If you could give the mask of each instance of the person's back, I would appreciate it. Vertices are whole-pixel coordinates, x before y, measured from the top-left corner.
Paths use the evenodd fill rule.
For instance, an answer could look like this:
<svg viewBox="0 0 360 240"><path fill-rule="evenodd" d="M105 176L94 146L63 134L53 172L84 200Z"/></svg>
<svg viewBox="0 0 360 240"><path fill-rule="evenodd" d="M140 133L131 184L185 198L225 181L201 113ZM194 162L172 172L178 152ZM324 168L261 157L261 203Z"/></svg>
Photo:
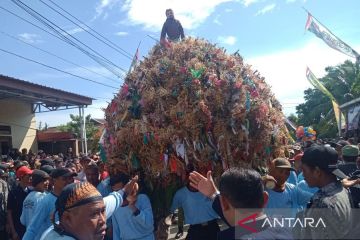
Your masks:
<svg viewBox="0 0 360 240"><path fill-rule="evenodd" d="M154 240L154 233L153 235L154 228L153 215L149 198L144 194L139 194L135 203L135 206L139 211L137 215L135 215L132 209L128 206L117 209L114 213L112 217L113 231L113 239L116 240L138 239L145 240Z"/></svg>
<svg viewBox="0 0 360 240"><path fill-rule="evenodd" d="M212 220L218 218L218 215L213 211L212 206L212 201L199 192L193 192L189 190L187 186L185 186L177 191L175 195L172 203L171 210L173 212L180 207L182 207L184 211L185 219L185 224L198 224Z"/></svg>

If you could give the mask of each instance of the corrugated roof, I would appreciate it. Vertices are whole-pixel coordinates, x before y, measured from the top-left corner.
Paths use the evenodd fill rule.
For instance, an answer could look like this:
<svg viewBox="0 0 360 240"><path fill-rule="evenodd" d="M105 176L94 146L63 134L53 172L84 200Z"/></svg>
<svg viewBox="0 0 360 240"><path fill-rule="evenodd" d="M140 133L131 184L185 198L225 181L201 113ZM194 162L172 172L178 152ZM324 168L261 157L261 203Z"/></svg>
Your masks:
<svg viewBox="0 0 360 240"><path fill-rule="evenodd" d="M37 140L40 142L45 142L60 141L76 139L75 135L71 133L67 132L37 132Z"/></svg>
<svg viewBox="0 0 360 240"><path fill-rule="evenodd" d="M49 107L72 106L84 106L91 105L93 98L57 89L41 85L18 79L0 74L0 99L9 98L15 98L26 101L32 103L42 103L45 107Z"/></svg>

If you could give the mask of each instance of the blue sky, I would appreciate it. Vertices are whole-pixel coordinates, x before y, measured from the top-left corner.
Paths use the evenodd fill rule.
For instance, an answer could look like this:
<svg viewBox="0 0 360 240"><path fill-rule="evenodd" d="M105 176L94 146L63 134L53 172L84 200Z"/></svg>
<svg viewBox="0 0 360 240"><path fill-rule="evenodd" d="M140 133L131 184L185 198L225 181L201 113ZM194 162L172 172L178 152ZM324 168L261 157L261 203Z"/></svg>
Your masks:
<svg viewBox="0 0 360 240"><path fill-rule="evenodd" d="M323 75L325 66L339 64L349 57L332 49L311 33L304 31L307 15L302 7L306 8L335 34L359 52L360 48L360 21L355 21L360 15L360 1L356 0L154 0L86 0L67 1L52 0L118 45L132 55L141 40L140 56L146 56L149 50L155 43L148 35L158 38L165 18L165 9L172 8L175 13L175 17L181 21L185 29L185 34L207 39L224 47L231 53L237 51L245 58L245 62L251 65L261 73L272 87L274 93L283 105L285 114L294 113L296 104L303 102L303 91L310 86L305 77L306 65L319 77ZM121 80L75 48L28 24L0 9L1 22L0 29L0 48L45 63L54 67L116 87L120 87ZM28 81L96 98L93 105L86 109L85 113L99 118L103 117L102 107L106 107L116 90L79 79L20 59L0 51L0 73ZM128 69L132 61L110 48L53 11L39 0L22 0L29 6L52 21L123 69ZM78 111L61 111L57 112L37 114L37 122L41 121L53 126L69 121L69 114ZM9 34L39 48L43 49L107 77L102 77L48 55L21 42L8 37L4 33ZM40 26L45 27L9 0L1 0L0 6L17 14ZM42 0L50 5L50 0Z"/></svg>

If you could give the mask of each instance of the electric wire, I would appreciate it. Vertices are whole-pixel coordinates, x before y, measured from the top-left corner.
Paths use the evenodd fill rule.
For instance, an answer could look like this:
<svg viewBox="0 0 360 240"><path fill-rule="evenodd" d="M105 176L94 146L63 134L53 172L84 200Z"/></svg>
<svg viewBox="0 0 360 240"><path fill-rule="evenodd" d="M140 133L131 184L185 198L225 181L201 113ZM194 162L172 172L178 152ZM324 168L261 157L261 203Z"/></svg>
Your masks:
<svg viewBox="0 0 360 240"><path fill-rule="evenodd" d="M67 35L93 52L97 55L96 57L100 58L104 61L120 69L125 72L125 70L120 68L113 63L109 60L107 59L99 53L76 38L47 18L42 15L38 12L27 5L20 0L10 0L15 4L34 18L49 28L65 40L67 41L71 41L72 42L66 35Z"/></svg>
<svg viewBox="0 0 360 240"><path fill-rule="evenodd" d="M79 22L80 24L77 23L72 20L42 0L39 1L57 13L71 22L100 41L129 59L132 60L132 55L111 41L109 40L99 33L85 23L80 20L58 5L57 4L50 0L48 1L50 2L58 8ZM82 27L85 26L86 28ZM90 29L91 31L87 30ZM90 32L93 31L94 33Z"/></svg>
<svg viewBox="0 0 360 240"><path fill-rule="evenodd" d="M8 51L4 49L0 48L0 52L1 51L6 53L17 57L43 66L60 72L70 75L74 77L75 77L88 81L101 85L107 87L115 89L119 89L118 88L107 84L103 83L87 78L81 76L65 71L58 68L54 67L48 65L37 61L32 59L27 58L18 54Z"/></svg>
<svg viewBox="0 0 360 240"><path fill-rule="evenodd" d="M5 32L1 31L0 32L0 33L7 36L8 37L21 42L30 46L38 50L48 54L61 60L65 62L83 69L97 75L112 81L116 83L119 83L119 81L117 81L102 74L87 68L77 64L71 61L57 55L46 50L40 48L19 38Z"/></svg>
<svg viewBox="0 0 360 240"><path fill-rule="evenodd" d="M114 69L117 68L126 73L126 71L112 62L96 51L73 36L57 25L21 1L19 0L10 0L15 4L34 18L41 23L51 30L69 44L75 47L87 55L100 64L119 77L123 78L123 76ZM82 47L75 42L79 43L91 51L97 55L95 55L89 52ZM76 42L72 41L75 40Z"/></svg>

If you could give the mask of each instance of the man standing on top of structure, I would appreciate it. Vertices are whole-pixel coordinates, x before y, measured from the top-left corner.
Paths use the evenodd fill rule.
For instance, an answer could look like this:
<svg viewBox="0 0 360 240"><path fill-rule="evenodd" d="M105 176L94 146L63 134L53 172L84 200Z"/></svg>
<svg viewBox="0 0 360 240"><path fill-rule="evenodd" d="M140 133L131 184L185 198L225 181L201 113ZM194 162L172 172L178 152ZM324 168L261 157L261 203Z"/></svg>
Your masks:
<svg viewBox="0 0 360 240"><path fill-rule="evenodd" d="M160 42L163 43L165 40L167 34L167 36L168 40L176 42L185 38L184 31L182 26L179 20L176 20L174 17L174 13L172 9L167 9L165 13L167 18L163 25L162 29L161 34Z"/></svg>

